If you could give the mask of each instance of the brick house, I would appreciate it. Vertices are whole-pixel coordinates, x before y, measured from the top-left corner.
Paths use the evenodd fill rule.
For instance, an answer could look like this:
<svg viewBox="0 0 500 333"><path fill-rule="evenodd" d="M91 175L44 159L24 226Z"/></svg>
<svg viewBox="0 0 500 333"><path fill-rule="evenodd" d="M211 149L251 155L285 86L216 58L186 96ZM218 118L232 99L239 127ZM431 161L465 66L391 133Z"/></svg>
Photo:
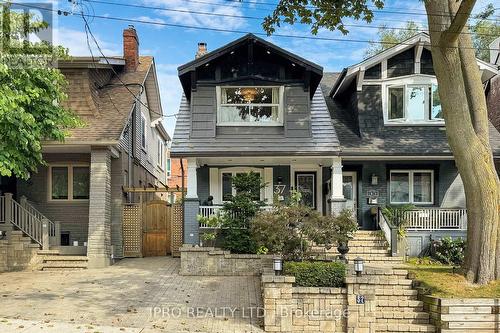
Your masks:
<svg viewBox="0 0 500 333"><path fill-rule="evenodd" d="M48 164L39 168L28 181L1 178L0 192L10 194L3 195L2 204L7 202L23 203L19 209L23 214L47 220L50 226L50 233L56 240L51 249L59 250L62 254L71 247L71 253L88 256L88 267L102 267L110 264L112 258L122 258L122 207L124 203L134 201L134 197L123 192L122 187L165 186L167 182L166 160L170 138L162 124L162 114L154 57L139 55L139 40L135 28L131 26L123 31L123 57L73 57L69 60L60 61L58 67L65 76L69 84L67 88L67 106L80 116L85 123L84 127L70 130L70 134L64 142L43 142L43 157ZM26 228L19 227L19 221L12 217L12 223L35 241L41 244L38 234ZM0 213L0 228L7 229L7 234L12 227Z"/></svg>

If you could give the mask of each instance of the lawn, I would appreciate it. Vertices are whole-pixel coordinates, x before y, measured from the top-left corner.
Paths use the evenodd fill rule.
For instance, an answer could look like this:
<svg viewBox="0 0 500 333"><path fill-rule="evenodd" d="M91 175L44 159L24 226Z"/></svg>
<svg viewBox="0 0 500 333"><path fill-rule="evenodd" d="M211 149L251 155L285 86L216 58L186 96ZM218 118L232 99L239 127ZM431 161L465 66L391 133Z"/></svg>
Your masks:
<svg viewBox="0 0 500 333"><path fill-rule="evenodd" d="M440 264L428 259L411 258L407 263L409 271L414 273L417 280L421 282L421 286L430 294L434 296L453 298L500 298L500 280L497 280L487 285L479 286L467 282L463 275L461 275L454 271L453 267Z"/></svg>

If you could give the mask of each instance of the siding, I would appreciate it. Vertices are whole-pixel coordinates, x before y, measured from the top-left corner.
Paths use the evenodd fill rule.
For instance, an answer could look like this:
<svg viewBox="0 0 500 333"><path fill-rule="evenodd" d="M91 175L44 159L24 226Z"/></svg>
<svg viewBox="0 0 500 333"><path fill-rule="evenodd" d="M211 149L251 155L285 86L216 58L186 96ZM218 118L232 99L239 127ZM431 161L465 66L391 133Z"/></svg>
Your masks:
<svg viewBox="0 0 500 333"><path fill-rule="evenodd" d="M70 232L70 245L74 241L79 241L80 244L87 240L88 234L89 208L89 201L75 202L54 202L48 200L48 167L40 167L37 173L33 174L31 178L27 181L18 180L18 195L27 197L39 211L51 220L61 222L61 232ZM90 163L90 154L45 154L44 158L48 163L69 162L81 162Z"/></svg>
<svg viewBox="0 0 500 333"><path fill-rule="evenodd" d="M299 87L286 87L284 94L284 106L285 110L284 114L285 130L285 136L289 138L306 138L311 136L311 120L310 107L309 90L305 91L300 85Z"/></svg>
<svg viewBox="0 0 500 333"><path fill-rule="evenodd" d="M215 86L203 87L205 86L198 86L197 90L191 93L191 137L196 138L208 138L215 137L216 131L216 90Z"/></svg>

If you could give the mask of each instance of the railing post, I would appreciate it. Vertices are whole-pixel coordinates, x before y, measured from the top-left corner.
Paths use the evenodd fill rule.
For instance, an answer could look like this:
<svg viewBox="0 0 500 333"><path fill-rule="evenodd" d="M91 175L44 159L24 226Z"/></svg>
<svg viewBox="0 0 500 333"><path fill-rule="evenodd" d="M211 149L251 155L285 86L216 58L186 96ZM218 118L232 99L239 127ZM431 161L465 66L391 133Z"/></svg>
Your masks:
<svg viewBox="0 0 500 333"><path fill-rule="evenodd" d="M13 194L11 193L5 193L5 224L7 228L8 226L8 236L10 236L10 227L12 224L12 219L13 215L12 206Z"/></svg>
<svg viewBox="0 0 500 333"><path fill-rule="evenodd" d="M44 250L48 250L50 249L49 240L49 223L48 219L44 218L43 220L42 218L42 249Z"/></svg>
<svg viewBox="0 0 500 333"><path fill-rule="evenodd" d="M19 202L20 205L24 208L28 207L27 206L27 197L25 196L21 196Z"/></svg>

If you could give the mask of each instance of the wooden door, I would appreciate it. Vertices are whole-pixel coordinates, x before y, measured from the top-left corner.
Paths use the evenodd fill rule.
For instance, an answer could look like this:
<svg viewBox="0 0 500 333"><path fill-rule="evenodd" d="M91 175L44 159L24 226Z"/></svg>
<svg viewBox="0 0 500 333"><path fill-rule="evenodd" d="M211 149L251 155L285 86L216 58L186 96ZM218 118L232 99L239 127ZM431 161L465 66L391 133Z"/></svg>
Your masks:
<svg viewBox="0 0 500 333"><path fill-rule="evenodd" d="M143 256L165 256L171 252L171 206L165 201L157 200L146 203L144 209L143 234Z"/></svg>

